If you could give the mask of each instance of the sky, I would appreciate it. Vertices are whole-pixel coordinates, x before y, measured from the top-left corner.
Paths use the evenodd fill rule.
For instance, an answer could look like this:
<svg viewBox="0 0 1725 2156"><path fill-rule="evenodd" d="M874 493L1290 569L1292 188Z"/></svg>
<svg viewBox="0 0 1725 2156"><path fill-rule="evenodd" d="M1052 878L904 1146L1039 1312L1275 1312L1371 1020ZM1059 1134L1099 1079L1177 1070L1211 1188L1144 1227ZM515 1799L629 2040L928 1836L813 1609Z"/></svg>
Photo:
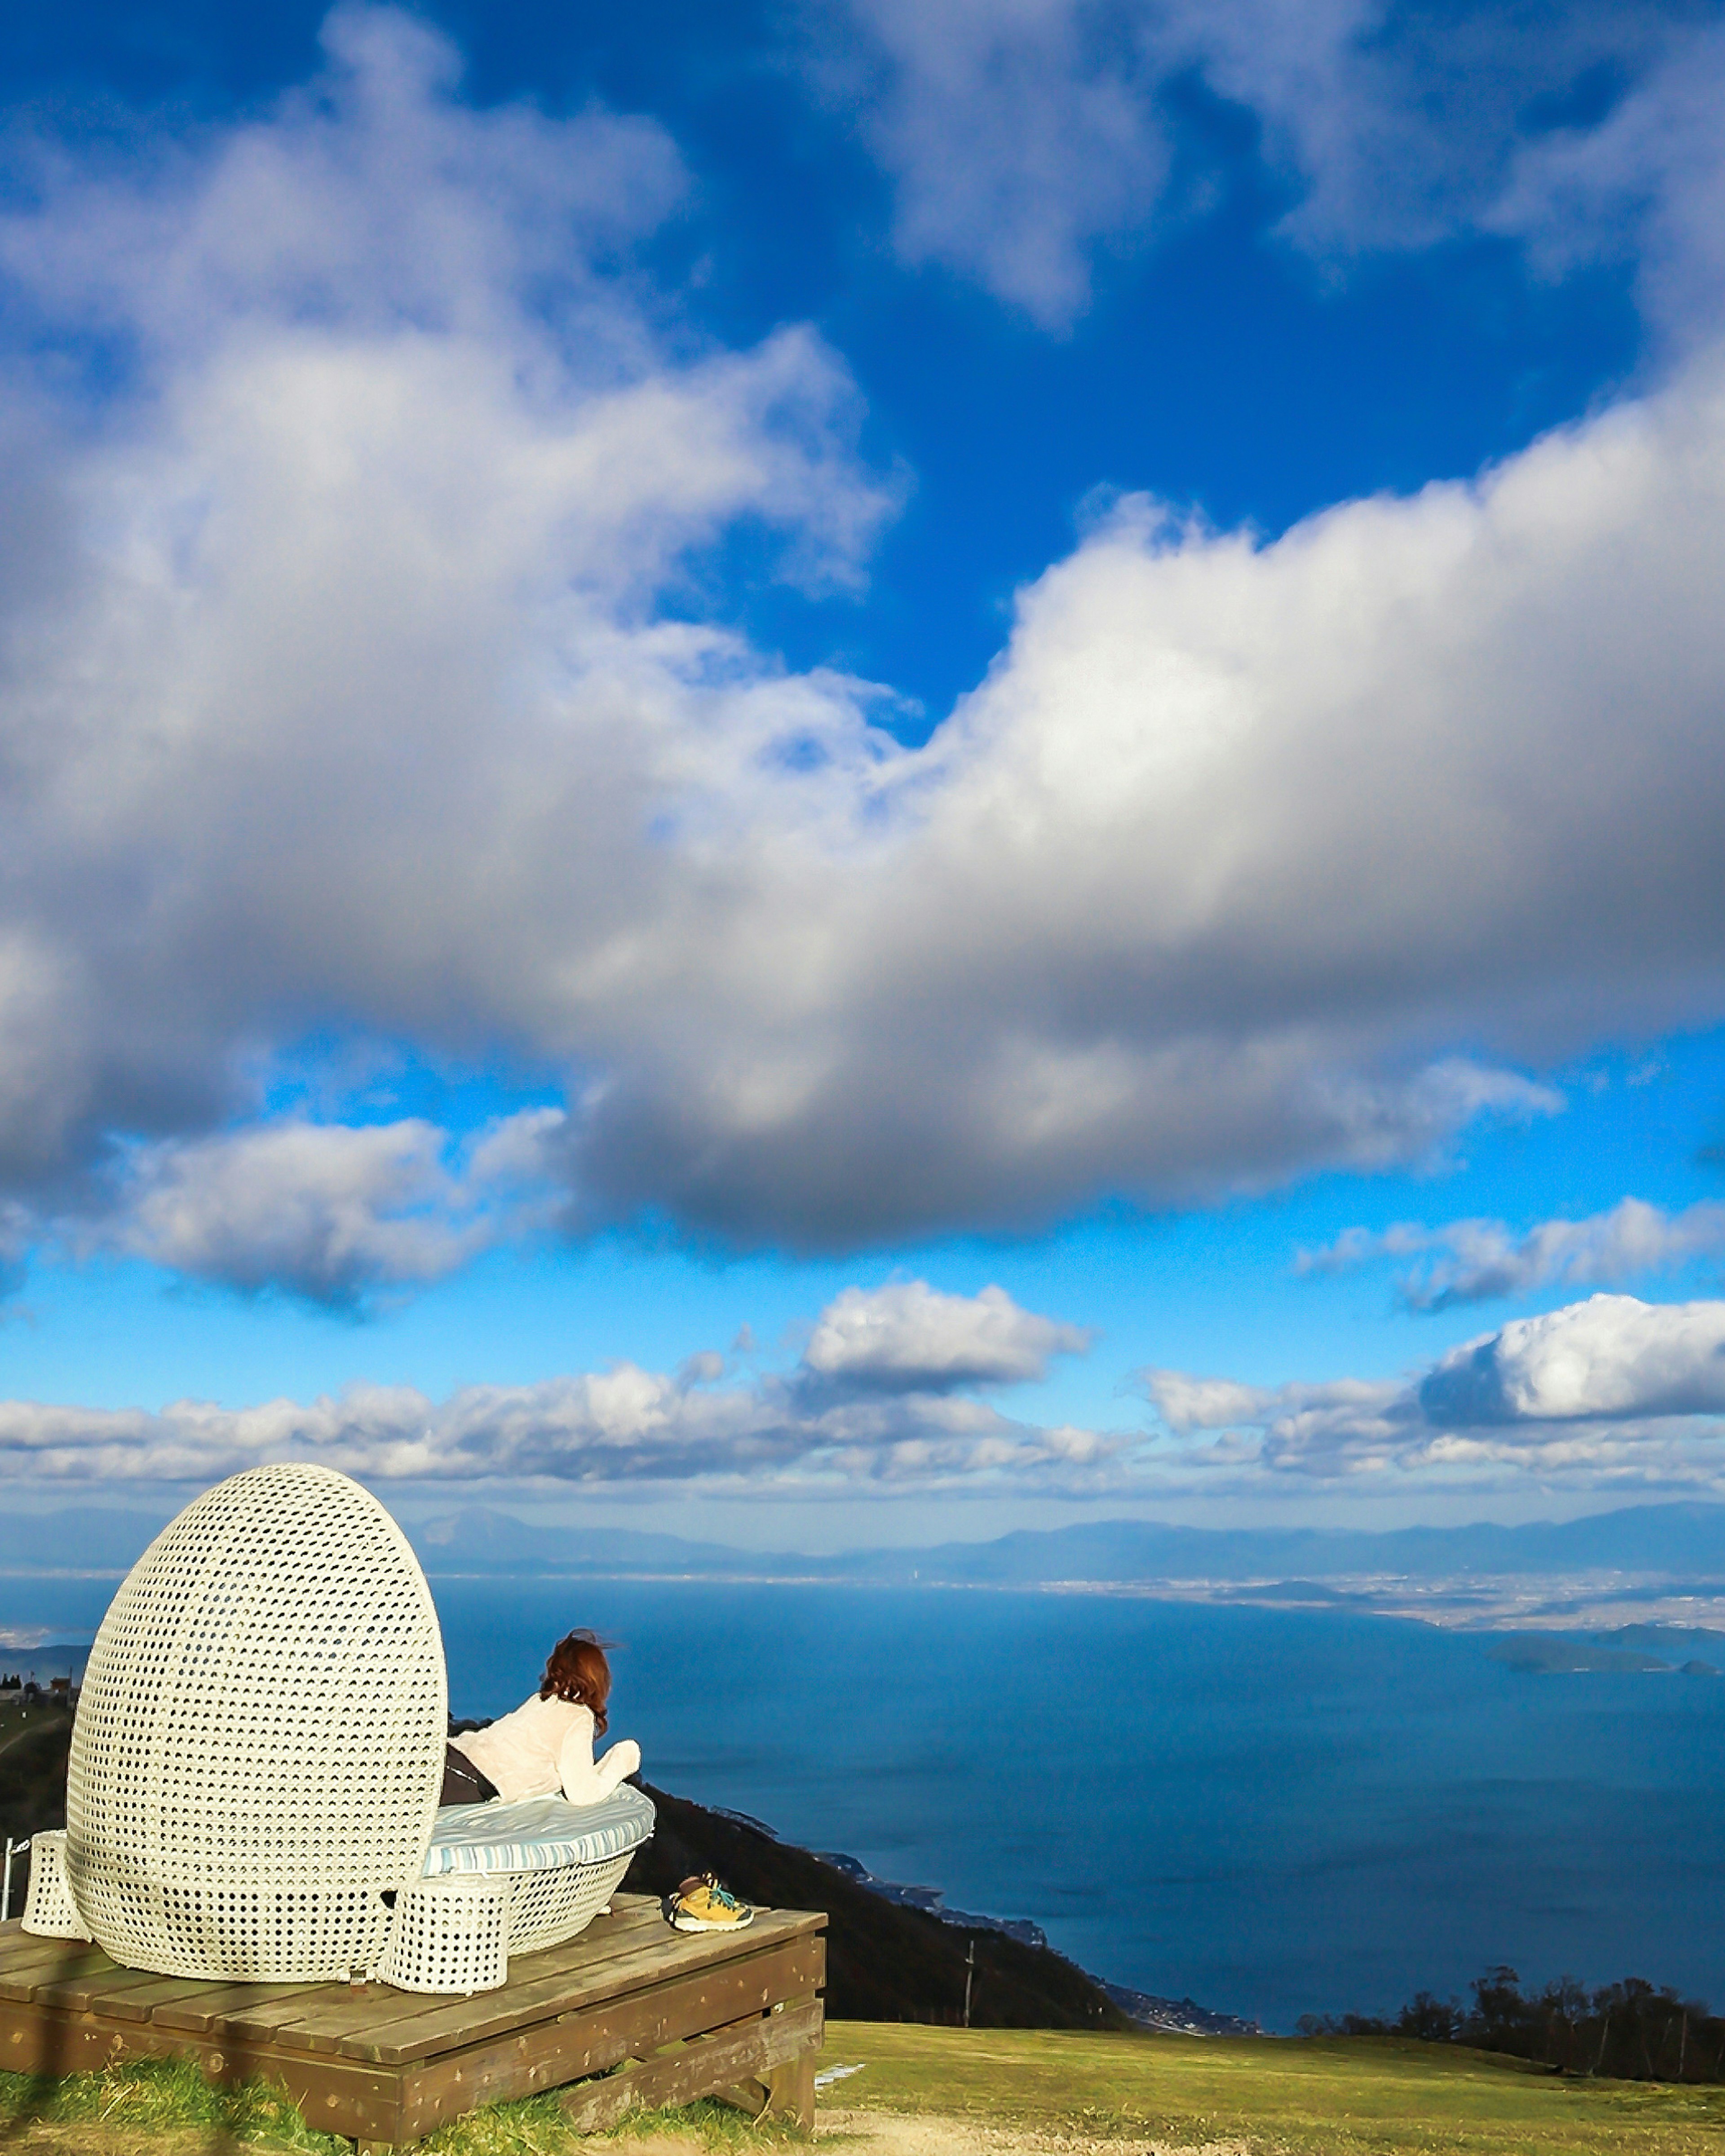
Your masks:
<svg viewBox="0 0 1725 2156"><path fill-rule="evenodd" d="M1103 1516L1394 1525L1720 1496L1725 1421L1725 8L1408 3L1384 0L815 0L741 7L163 5L22 10L0 61L0 1449L16 1503L169 1502L264 1459L316 1457L360 1476L407 1517L473 1504L782 1547L922 1541Z"/></svg>

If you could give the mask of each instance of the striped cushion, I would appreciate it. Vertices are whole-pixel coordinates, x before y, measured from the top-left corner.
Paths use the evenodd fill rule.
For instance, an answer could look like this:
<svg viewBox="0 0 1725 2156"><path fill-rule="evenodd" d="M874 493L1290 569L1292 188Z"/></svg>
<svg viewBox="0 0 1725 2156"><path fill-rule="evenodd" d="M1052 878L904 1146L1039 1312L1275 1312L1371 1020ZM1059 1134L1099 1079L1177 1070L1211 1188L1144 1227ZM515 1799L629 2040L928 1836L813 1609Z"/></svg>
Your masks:
<svg viewBox="0 0 1725 2156"><path fill-rule="evenodd" d="M558 1796L443 1807L438 1813L423 1876L534 1871L597 1861L622 1855L650 1838L656 1815L649 1799L625 1784L597 1804L577 1807Z"/></svg>

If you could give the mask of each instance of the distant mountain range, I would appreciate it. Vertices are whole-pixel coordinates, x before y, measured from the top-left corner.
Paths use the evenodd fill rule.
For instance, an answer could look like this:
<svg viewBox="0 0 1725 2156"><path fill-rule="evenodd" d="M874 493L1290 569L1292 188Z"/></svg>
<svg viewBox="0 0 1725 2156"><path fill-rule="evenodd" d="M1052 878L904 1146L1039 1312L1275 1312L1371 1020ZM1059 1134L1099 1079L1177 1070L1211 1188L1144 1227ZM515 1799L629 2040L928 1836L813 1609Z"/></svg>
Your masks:
<svg viewBox="0 0 1725 2156"><path fill-rule="evenodd" d="M1619 1573L1699 1586L1725 1582L1725 1506L1683 1502L1626 1508L1563 1522L1370 1530L1301 1528L1209 1529L1127 1521L1108 1521L921 1548L864 1549L831 1556L754 1552L618 1527L541 1527L493 1509L472 1507L408 1528L429 1574L795 1579L911 1585L1030 1586L1070 1584L1102 1586L1380 1580L1431 1581ZM0 1572L124 1572L163 1522L161 1515L87 1507L0 1518Z"/></svg>
<svg viewBox="0 0 1725 2156"><path fill-rule="evenodd" d="M857 1550L828 1557L748 1552L659 1534L538 1527L492 1511L466 1511L408 1531L431 1573L632 1573L722 1578L791 1578L882 1584L1014 1586L1383 1578L1425 1580L1514 1577L1540 1578L1604 1573L1725 1582L1725 1506L1685 1502L1624 1509L1568 1522L1371 1531L1306 1528L1209 1529L1129 1521L1107 1521L923 1548Z"/></svg>

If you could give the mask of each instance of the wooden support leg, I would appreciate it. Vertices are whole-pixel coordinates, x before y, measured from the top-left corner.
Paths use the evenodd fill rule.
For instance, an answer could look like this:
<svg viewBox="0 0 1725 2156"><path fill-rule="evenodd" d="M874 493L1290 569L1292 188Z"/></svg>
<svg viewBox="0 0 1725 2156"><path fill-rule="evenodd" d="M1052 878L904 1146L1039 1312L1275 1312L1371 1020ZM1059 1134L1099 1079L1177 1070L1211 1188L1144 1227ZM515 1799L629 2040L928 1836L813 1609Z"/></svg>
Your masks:
<svg viewBox="0 0 1725 2156"><path fill-rule="evenodd" d="M813 1999L783 2011L751 2019L630 2061L615 2072L572 2084L560 2096L561 2107L574 2131L583 2133L608 2131L633 2107L678 2107L721 2092L742 2091L751 2081L759 2082L766 2093L761 2109L812 2125L814 2057L822 2031L822 2004ZM781 2075L788 2075L782 2096L774 2096ZM796 2063L799 2056L805 2063L799 2076Z"/></svg>
<svg viewBox="0 0 1725 2156"><path fill-rule="evenodd" d="M814 2123L814 2081L816 2051L813 2046L770 2071L767 2077L768 2094L765 2112L812 2133Z"/></svg>

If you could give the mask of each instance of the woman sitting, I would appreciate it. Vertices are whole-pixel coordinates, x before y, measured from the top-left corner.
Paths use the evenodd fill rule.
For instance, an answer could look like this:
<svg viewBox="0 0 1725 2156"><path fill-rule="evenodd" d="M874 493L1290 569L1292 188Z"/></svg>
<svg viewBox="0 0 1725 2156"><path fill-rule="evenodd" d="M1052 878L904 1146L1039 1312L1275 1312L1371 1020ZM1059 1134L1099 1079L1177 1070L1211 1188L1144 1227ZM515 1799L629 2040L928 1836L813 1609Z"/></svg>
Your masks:
<svg viewBox="0 0 1725 2156"><path fill-rule="evenodd" d="M560 1794L578 1806L598 1804L641 1765L639 1748L633 1740L620 1740L595 1762L593 1741L608 1727L607 1706L612 1679L605 1653L593 1633L578 1630L563 1639L551 1653L538 1692L508 1715L449 1741L440 1804L474 1804L497 1797L511 1801Z"/></svg>

